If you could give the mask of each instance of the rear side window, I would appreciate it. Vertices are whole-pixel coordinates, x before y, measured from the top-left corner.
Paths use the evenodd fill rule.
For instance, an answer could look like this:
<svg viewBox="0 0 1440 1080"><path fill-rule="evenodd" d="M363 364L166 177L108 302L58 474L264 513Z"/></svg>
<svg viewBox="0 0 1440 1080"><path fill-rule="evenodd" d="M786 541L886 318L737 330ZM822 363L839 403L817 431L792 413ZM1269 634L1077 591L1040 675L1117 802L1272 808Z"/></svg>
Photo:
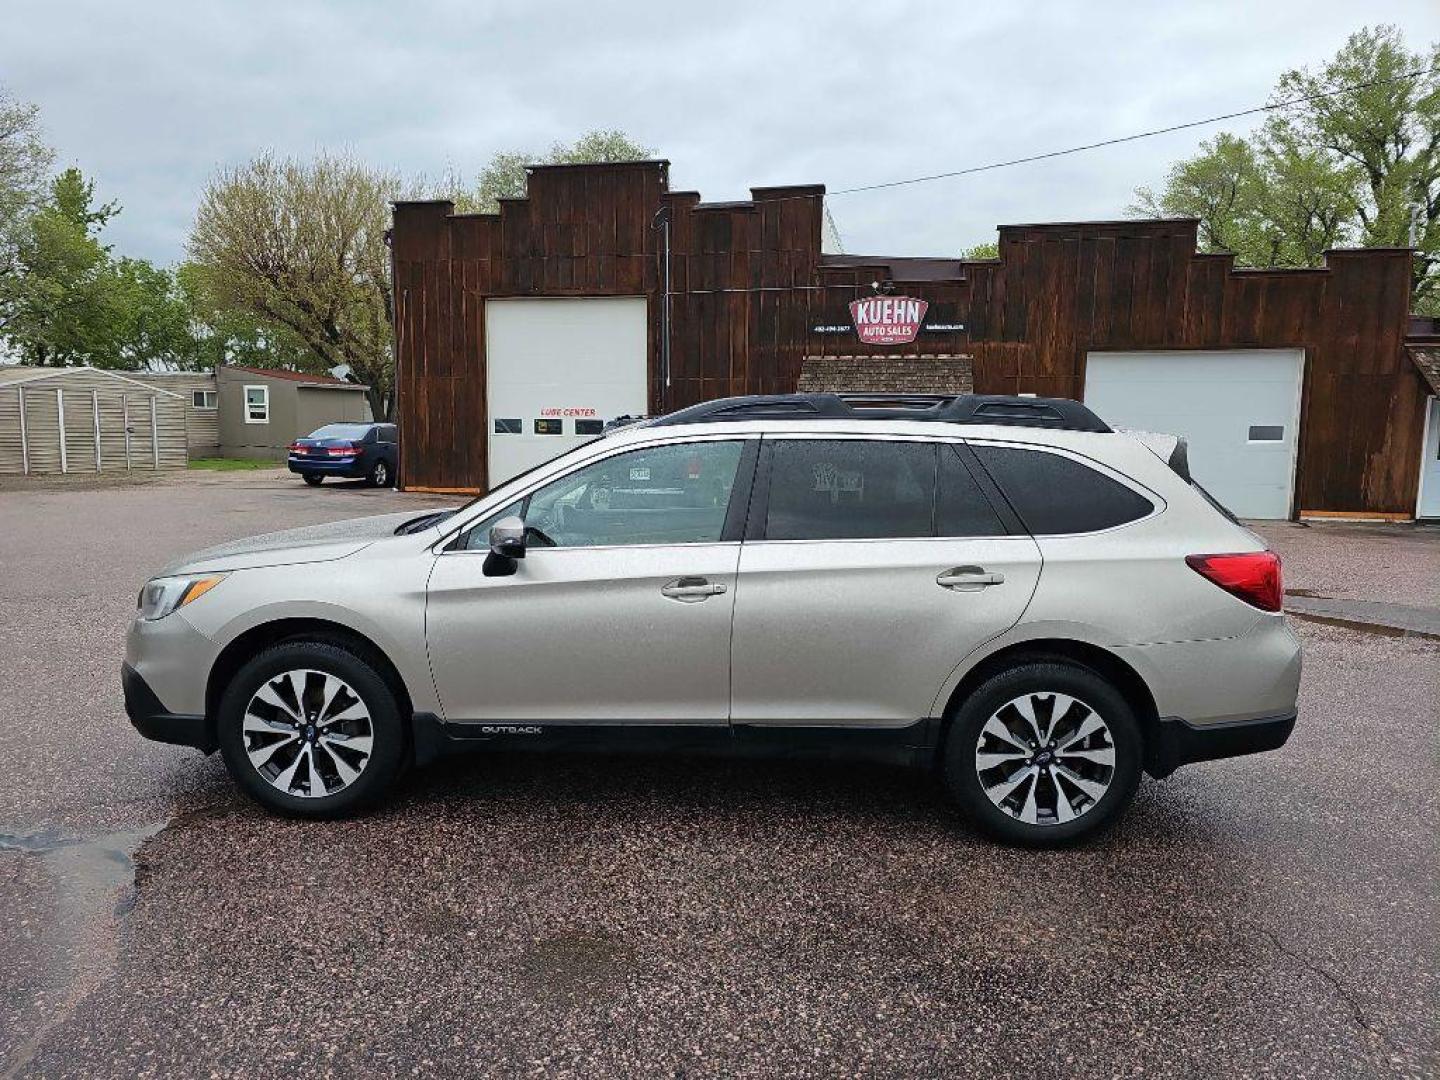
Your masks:
<svg viewBox="0 0 1440 1080"><path fill-rule="evenodd" d="M936 510L936 535L942 537L985 537L1006 535L1008 531L953 446L943 445L938 448L940 456Z"/></svg>
<svg viewBox="0 0 1440 1080"><path fill-rule="evenodd" d="M770 483L765 535L768 540L803 540L931 537L933 533L936 457L935 444L849 440L776 440L772 445Z"/></svg>
<svg viewBox="0 0 1440 1080"><path fill-rule="evenodd" d="M777 440L771 444L771 465L765 533L766 539L805 540L1005 536L1005 528L957 453L949 446L926 442L839 440Z"/></svg>
<svg viewBox="0 0 1440 1080"><path fill-rule="evenodd" d="M1115 480L1071 458L1039 450L972 444L972 449L1013 506L1026 527L1035 535L1049 535L1092 532L1115 527L1149 515L1154 508L1151 502Z"/></svg>

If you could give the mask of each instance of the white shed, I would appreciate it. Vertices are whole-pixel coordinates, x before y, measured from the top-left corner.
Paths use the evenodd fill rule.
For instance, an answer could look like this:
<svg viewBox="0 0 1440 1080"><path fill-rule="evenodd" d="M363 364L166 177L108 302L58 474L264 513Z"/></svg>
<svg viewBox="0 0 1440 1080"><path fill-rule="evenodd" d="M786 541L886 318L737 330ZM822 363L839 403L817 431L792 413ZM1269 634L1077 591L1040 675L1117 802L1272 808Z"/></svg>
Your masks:
<svg viewBox="0 0 1440 1080"><path fill-rule="evenodd" d="M185 400L180 394L153 387L121 373L86 367L54 368L0 366L0 473L23 474L105 472L120 470L150 470L186 467L188 460Z"/></svg>

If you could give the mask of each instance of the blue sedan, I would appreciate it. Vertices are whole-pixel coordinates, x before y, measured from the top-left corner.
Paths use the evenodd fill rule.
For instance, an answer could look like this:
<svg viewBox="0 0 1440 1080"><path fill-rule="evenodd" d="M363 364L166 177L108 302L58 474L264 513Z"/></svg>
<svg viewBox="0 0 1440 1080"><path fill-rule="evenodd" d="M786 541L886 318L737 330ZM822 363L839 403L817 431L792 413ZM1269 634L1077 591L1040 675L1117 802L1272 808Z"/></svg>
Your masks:
<svg viewBox="0 0 1440 1080"><path fill-rule="evenodd" d="M397 465L397 428L391 424L341 424L326 425L289 446L288 466L291 472L300 474L307 484L318 486L327 476L367 480L375 486L386 487L393 483Z"/></svg>

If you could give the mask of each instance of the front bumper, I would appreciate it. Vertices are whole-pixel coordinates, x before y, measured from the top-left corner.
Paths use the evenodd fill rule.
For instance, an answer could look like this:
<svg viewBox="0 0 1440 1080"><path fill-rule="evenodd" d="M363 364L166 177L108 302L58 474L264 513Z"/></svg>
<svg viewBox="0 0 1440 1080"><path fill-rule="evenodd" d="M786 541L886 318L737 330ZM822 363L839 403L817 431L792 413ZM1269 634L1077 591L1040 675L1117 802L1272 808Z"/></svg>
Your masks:
<svg viewBox="0 0 1440 1080"><path fill-rule="evenodd" d="M1161 718L1146 746L1145 771L1155 778L1165 778L1182 765L1204 761L1221 759L1278 749L1286 743L1296 723L1297 713L1286 714L1217 724L1193 725L1180 718Z"/></svg>
<svg viewBox="0 0 1440 1080"><path fill-rule="evenodd" d="M160 700L141 675L127 663L123 663L121 676L127 714L133 725L143 736L151 740L174 744L192 746L209 755L217 748L212 727L203 715L177 714L166 711Z"/></svg>

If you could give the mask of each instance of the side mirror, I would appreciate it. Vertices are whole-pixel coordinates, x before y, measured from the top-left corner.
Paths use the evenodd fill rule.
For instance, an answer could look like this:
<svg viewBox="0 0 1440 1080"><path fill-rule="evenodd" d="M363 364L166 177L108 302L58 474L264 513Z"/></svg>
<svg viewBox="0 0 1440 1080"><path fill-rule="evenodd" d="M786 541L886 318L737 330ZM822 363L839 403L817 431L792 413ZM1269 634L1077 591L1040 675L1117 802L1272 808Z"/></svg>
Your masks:
<svg viewBox="0 0 1440 1080"><path fill-rule="evenodd" d="M482 569L485 576L490 577L513 576L518 568L517 560L525 558L525 528L523 520L516 515L500 519L490 530L490 550L485 558Z"/></svg>
<svg viewBox="0 0 1440 1080"><path fill-rule="evenodd" d="M526 537L524 520L517 516L510 516L500 520L491 528L489 540L491 553L499 557L509 559L524 559L526 552Z"/></svg>

